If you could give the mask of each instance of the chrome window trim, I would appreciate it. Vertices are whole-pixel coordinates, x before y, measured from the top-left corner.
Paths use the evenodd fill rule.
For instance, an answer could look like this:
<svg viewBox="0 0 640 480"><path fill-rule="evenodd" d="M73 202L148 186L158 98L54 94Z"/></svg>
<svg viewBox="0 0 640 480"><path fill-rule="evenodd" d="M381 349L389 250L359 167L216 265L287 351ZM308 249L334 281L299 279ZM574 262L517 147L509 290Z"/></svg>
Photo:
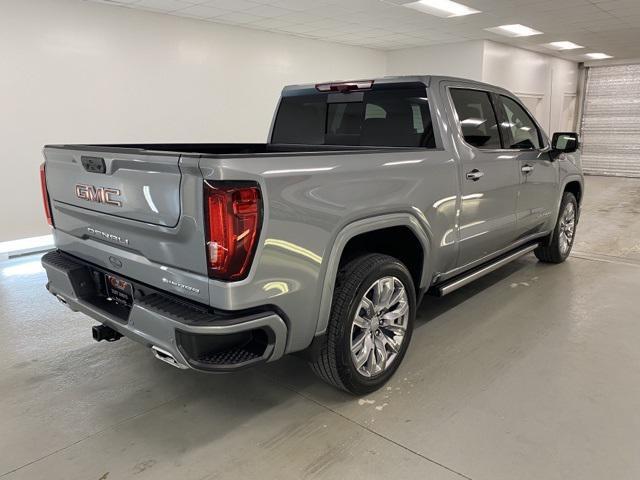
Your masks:
<svg viewBox="0 0 640 480"><path fill-rule="evenodd" d="M451 85L446 85L448 101L454 115L454 119L461 140L464 145L472 149L486 153L505 151L510 151L512 150L502 148L498 149L492 148L485 149L474 146L470 144L465 140L457 110L451 95L451 89L472 90L486 93L489 100L492 105L492 110L494 114L498 130L500 129L498 116L491 98L491 91L483 88ZM501 133L498 134L502 146L502 140Z"/></svg>
<svg viewBox="0 0 640 480"><path fill-rule="evenodd" d="M538 138L541 143L540 148L526 149L504 149L510 151L535 152L533 151L542 152L546 150L550 150L550 143L548 138L541 126L540 126L531 112L529 112L525 105L518 99L511 95L507 95L503 93L497 93L497 97L504 97L509 99L513 101L519 106L520 106L525 113L529 118L534 125L536 129L538 134Z"/></svg>
<svg viewBox="0 0 640 480"><path fill-rule="evenodd" d="M549 139L540 125L525 107L516 99L514 99L519 105L523 107L526 113L529 114L539 132L543 134L542 137L544 143L540 149L512 149L508 148L492 149L485 149L474 146L465 141L457 111L451 95L451 89L460 89L473 90L487 93L494 109L494 113L496 116L496 120L499 129L499 123L498 114L495 110L491 96L493 94L513 99L513 95L504 92L497 89L493 89L470 84L466 84L462 82L450 83L443 85L446 90L449 107L454 115L454 119L460 139L463 145L473 150L485 153L524 152L532 152L545 153L551 150Z"/></svg>

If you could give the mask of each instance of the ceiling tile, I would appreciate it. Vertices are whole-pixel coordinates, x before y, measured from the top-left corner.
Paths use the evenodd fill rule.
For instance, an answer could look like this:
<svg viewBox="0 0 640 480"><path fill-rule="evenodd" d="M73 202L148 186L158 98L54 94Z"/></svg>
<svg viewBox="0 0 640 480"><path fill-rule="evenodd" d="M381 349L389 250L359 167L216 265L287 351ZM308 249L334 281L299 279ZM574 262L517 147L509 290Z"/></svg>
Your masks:
<svg viewBox="0 0 640 480"><path fill-rule="evenodd" d="M244 12L232 12L230 13L213 18L217 22L233 24L244 24L257 21L264 17L249 14Z"/></svg>
<svg viewBox="0 0 640 480"><path fill-rule="evenodd" d="M134 4L130 5L135 8L148 9L152 9L152 10L169 12L177 10L193 5L194 2L190 2L179 0L139 0Z"/></svg>
<svg viewBox="0 0 640 480"><path fill-rule="evenodd" d="M271 18L262 18L254 22L250 22L252 28L262 28L268 30L276 29L285 27L293 25L292 23L282 19L282 17L273 17Z"/></svg>
<svg viewBox="0 0 640 480"><path fill-rule="evenodd" d="M253 1L247 0L210 0L203 2L199 2L199 4L221 9L233 11L241 11L260 6L261 4Z"/></svg>
<svg viewBox="0 0 640 480"><path fill-rule="evenodd" d="M602 51L619 58L640 57L640 0L459 0L464 4L481 11L481 13L462 17L441 18L401 6L414 0L112 0L87 0L106 4L121 5L221 23L225 23L293 35L382 49L396 49L408 46L438 44L473 39L488 39L554 55L563 58L580 58L580 53L554 52L540 45L558 40L572 41L585 46L585 50ZM483 29L509 23L520 23L544 32L539 36L513 39L493 34Z"/></svg>
<svg viewBox="0 0 640 480"><path fill-rule="evenodd" d="M186 16L194 18L208 19L211 18L226 14L231 13L230 11L203 5L194 5L189 7L173 12L175 15Z"/></svg>
<svg viewBox="0 0 640 480"><path fill-rule="evenodd" d="M307 24L295 24L293 25L285 26L278 29L285 32L298 33L305 33L310 32L314 30L318 30L316 28Z"/></svg>
<svg viewBox="0 0 640 480"><path fill-rule="evenodd" d="M292 13L292 11L284 8L274 6L272 5L265 4L246 10L246 13L262 17L277 17Z"/></svg>

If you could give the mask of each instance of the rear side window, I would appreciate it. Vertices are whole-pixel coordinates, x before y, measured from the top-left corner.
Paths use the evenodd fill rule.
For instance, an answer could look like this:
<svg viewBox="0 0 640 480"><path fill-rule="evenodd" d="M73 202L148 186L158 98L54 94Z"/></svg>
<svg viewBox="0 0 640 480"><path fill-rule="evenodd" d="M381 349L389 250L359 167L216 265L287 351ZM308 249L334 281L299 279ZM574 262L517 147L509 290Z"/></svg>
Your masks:
<svg viewBox="0 0 640 480"><path fill-rule="evenodd" d="M361 101L339 101L352 99L348 96L357 94L334 95L318 94L288 97L282 99L275 122L272 137L272 143L327 145L349 145L395 147L416 147L435 148L435 140L427 96L424 88L376 90L364 92Z"/></svg>
<svg viewBox="0 0 640 480"><path fill-rule="evenodd" d="M500 102L504 120L501 125L507 148L514 149L540 149L541 145L540 134L536 125L528 113L515 101L508 97L500 96Z"/></svg>
<svg viewBox="0 0 640 480"><path fill-rule="evenodd" d="M450 93L456 110L465 142L475 147L482 149L497 149L501 148L501 141L495 113L490 98L489 93L484 91L463 89L451 89Z"/></svg>

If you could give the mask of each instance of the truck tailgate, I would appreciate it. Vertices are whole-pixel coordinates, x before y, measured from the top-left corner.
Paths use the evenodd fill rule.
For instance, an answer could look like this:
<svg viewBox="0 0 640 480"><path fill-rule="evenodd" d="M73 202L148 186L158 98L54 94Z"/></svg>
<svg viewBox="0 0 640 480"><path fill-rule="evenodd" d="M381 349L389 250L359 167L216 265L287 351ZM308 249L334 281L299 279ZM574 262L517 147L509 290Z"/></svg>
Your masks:
<svg viewBox="0 0 640 480"><path fill-rule="evenodd" d="M175 152L162 152L106 146L77 145L71 146L47 146L44 150L47 185L53 215L55 243L60 250L128 278L205 303L209 302L207 266L204 236L202 179L197 157L187 157Z"/></svg>
<svg viewBox="0 0 640 480"><path fill-rule="evenodd" d="M46 152L47 168L47 179L49 194L53 201L75 206L100 213L163 226L175 227L180 217L180 187L181 173L179 167L179 154L144 153L144 155L129 153L114 154L113 152L49 148Z"/></svg>

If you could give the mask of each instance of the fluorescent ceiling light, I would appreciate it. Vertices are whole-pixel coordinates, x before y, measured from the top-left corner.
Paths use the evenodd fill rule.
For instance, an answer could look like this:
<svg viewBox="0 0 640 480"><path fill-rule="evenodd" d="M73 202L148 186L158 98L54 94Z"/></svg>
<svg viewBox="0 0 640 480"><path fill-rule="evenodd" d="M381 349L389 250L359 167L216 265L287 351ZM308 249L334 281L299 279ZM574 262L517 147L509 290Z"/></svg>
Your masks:
<svg viewBox="0 0 640 480"><path fill-rule="evenodd" d="M544 45L546 46L546 47L557 50L570 50L584 48L583 46L575 44L575 43L568 41L559 41L555 42L552 42Z"/></svg>
<svg viewBox="0 0 640 480"><path fill-rule="evenodd" d="M420 0L415 2L402 5L409 8L410 8L429 14L444 18L448 18L480 13L480 11L450 0Z"/></svg>
<svg viewBox="0 0 640 480"><path fill-rule="evenodd" d="M587 53L585 56L589 58L594 60L607 59L613 58L613 56L603 53Z"/></svg>
<svg viewBox="0 0 640 480"><path fill-rule="evenodd" d="M537 35L544 33L535 29L519 24L511 24L509 25L505 25L484 29L487 31L501 35L511 37L523 37Z"/></svg>

